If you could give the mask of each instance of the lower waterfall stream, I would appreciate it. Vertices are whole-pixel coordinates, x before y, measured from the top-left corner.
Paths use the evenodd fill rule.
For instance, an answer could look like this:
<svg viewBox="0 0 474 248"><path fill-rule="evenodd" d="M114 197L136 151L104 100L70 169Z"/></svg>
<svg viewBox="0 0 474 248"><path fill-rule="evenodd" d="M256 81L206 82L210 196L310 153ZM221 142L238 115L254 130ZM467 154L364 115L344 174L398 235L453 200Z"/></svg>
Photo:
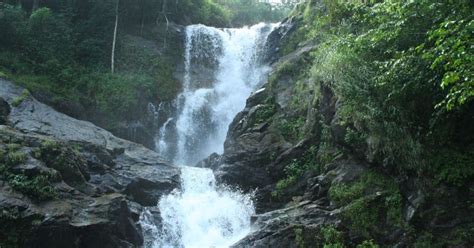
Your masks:
<svg viewBox="0 0 474 248"><path fill-rule="evenodd" d="M191 25L186 28L185 55L185 73L183 81L183 90L176 100L177 104L177 112L174 117L170 117L160 130L157 140L157 150L164 156L174 160L175 165L193 165L213 153L221 153L229 125L236 114L244 108L246 99L265 79L270 68L264 64L262 59L267 38L276 25L262 23L251 27L219 29L202 25ZM256 212L250 195L217 184L211 169L181 166L181 188L161 198L158 204L161 220L156 225L152 214L147 208L140 218L145 240L145 248L172 247L228 247L247 235L251 228L251 216ZM166 133L170 125L174 125L174 133ZM165 140L174 134L174 144Z"/></svg>

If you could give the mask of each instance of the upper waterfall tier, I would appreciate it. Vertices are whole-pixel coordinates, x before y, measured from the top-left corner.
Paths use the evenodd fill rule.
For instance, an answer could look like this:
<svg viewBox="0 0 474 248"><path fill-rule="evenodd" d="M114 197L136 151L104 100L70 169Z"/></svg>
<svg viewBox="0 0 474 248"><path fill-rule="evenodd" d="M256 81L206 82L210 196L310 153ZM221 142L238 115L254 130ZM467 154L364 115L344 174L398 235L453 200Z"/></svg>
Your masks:
<svg viewBox="0 0 474 248"><path fill-rule="evenodd" d="M183 80L183 89L177 100L177 112L175 117L174 128L166 128L173 130L173 133L161 132L158 140L160 152L179 164L193 164L214 152L221 153L229 125L236 114L244 108L246 99L265 79L269 69L262 61L267 37L277 24L262 24L236 29L219 29L202 25L194 25L186 27L185 56L185 74Z"/></svg>

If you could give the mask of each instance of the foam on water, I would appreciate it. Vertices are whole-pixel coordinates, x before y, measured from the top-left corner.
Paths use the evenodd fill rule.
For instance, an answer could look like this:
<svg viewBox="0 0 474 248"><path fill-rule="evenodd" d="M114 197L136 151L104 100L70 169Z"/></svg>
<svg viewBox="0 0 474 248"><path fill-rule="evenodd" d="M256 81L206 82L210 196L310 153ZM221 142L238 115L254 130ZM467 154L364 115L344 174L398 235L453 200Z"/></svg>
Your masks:
<svg viewBox="0 0 474 248"><path fill-rule="evenodd" d="M165 197L160 200L159 207L163 221L163 225L158 247L227 247L244 237L250 230L250 217L256 213L250 196L239 192L230 190L225 188L217 188L212 170L207 169L188 167L182 168L182 188L181 192L177 191Z"/></svg>

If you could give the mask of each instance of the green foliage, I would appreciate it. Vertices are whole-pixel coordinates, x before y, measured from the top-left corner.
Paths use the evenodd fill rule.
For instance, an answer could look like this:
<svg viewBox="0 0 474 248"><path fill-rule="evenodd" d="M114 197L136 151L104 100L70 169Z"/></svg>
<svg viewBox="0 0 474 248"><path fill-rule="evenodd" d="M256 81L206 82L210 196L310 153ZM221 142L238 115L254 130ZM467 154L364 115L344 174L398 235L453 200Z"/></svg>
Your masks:
<svg viewBox="0 0 474 248"><path fill-rule="evenodd" d="M0 171L0 178L8 182L9 185L14 189L36 200L42 201L52 199L56 197L57 193L51 183L54 175L47 173L41 173L37 175L26 175L17 170L13 171L12 168L18 165L25 163L28 155L21 150L21 145L14 143L8 143L6 146L7 150L0 149Z"/></svg>
<svg viewBox="0 0 474 248"><path fill-rule="evenodd" d="M341 214L344 220L348 221L352 230L362 235L367 238L370 238L379 231L377 227L380 223L384 223L390 227L398 227L402 225L402 200L400 192L397 185L391 180L385 178L374 172L368 172L354 182L347 184L332 184L329 191L329 198L339 206L346 206Z"/></svg>
<svg viewBox="0 0 474 248"><path fill-rule="evenodd" d="M24 21L25 17L25 14L21 8L19 7L3 3L0 3L0 30L2 30L2 34L0 38L0 43L7 48L14 48L22 44L16 43L23 39L25 29L25 25Z"/></svg>
<svg viewBox="0 0 474 248"><path fill-rule="evenodd" d="M320 169L319 167L321 173L325 172L326 168L326 166L333 162L343 154L337 147L334 143L330 128L326 125L322 124L321 127L321 133L319 149L317 152L317 159L320 165Z"/></svg>
<svg viewBox="0 0 474 248"><path fill-rule="evenodd" d="M304 237L303 229L301 228L295 228L294 231L295 235L295 239L296 245L298 248L305 248L306 246L305 242Z"/></svg>
<svg viewBox="0 0 474 248"><path fill-rule="evenodd" d="M330 192L329 194L331 199L339 205L346 205L359 198L362 197L367 186L365 182L361 180L351 185L342 184L338 184L334 185L330 188Z"/></svg>
<svg viewBox="0 0 474 248"><path fill-rule="evenodd" d="M49 176L45 175L39 175L32 178L28 177L24 175L14 175L9 179L9 183L14 189L19 191L29 196L41 201L46 200L52 199L56 198L57 194L56 190L51 186Z"/></svg>
<svg viewBox="0 0 474 248"><path fill-rule="evenodd" d="M303 134L302 129L304 125L306 120L303 116L297 116L299 117L294 117L280 118L278 121L278 128L281 132L283 136L287 139L291 141L296 141L301 138L302 134Z"/></svg>
<svg viewBox="0 0 474 248"><path fill-rule="evenodd" d="M471 55L474 54L474 41L473 37L474 27L474 20L462 19L458 16L454 16L445 20L429 32L429 41L434 43L432 47L425 52L425 59L432 62L431 67L434 70L438 70L442 78L441 83L441 87L449 92L439 106L444 106L449 110L465 104L474 98L474 57Z"/></svg>
<svg viewBox="0 0 474 248"><path fill-rule="evenodd" d="M275 84L276 83L272 81L275 81L283 77L283 76L296 77L298 76L300 70L299 69L298 65L287 61L278 65L274 72L270 75L269 81L273 84Z"/></svg>
<svg viewBox="0 0 474 248"><path fill-rule="evenodd" d="M20 164L26 161L26 156L23 152L19 151L15 151L13 152L8 152L6 162L7 165L12 166Z"/></svg>
<svg viewBox="0 0 474 248"><path fill-rule="evenodd" d="M321 1L304 1L292 15L296 27L289 37L285 37L280 51L281 55L286 55L307 44L316 44L311 54L311 60L305 63L311 65L311 81L313 85L303 88L298 76L306 74L296 66L283 64L270 78L272 89L278 92L278 84L289 77L296 88L295 99L302 99L298 93L308 89L318 89L320 85L328 86L338 99L336 119L345 131L343 140L333 140L323 125L316 164L330 163L336 156L328 156L333 148L338 146L367 161L379 171L387 171L396 178L407 178L420 177L431 185L444 184L465 188L467 182L472 181L474 164L471 145L474 140L471 130L473 107L473 27L472 15L474 8L472 1L336 1L325 0ZM368 239L358 247L379 247L371 238L378 238L400 228L406 228L402 218L402 197L395 181L372 171L354 182L332 185L329 191L330 198L340 209L343 222L351 231ZM419 240L420 247L435 247L437 242L447 247L468 243L464 234L460 240L449 244L434 237L429 240ZM280 193L284 188L298 183L298 177L289 176L277 184ZM304 116L299 112L301 104L290 105L296 116ZM282 129L292 131L291 124ZM319 99L316 91L313 99ZM289 116L285 122L292 120ZM307 103L312 101L303 99Z"/></svg>
<svg viewBox="0 0 474 248"><path fill-rule="evenodd" d="M313 78L318 81L330 82L343 103L340 109L341 124L352 123L357 124L357 129L347 128L346 141L355 147L360 147L370 137L371 143L366 144L370 147L375 160L383 158L392 163L396 160L399 165L410 167L416 166L420 152L420 145L411 133L412 129L418 131L424 127L417 127L413 125L407 125L409 118L417 118L426 116L425 115L413 116L423 105L412 104L417 98L412 97L415 92L426 92L430 90L418 85L416 89L406 85L397 85L396 82L407 82L393 80L394 77L386 77L386 75L395 75L397 70L392 74L385 73L379 78L374 68L363 60L362 56L352 49L343 44L334 43L328 47L324 54L317 56L316 63L313 68ZM397 68L396 65L384 65L384 68ZM407 64L412 68L417 68L412 64ZM350 39L342 42L355 42ZM379 84L372 83L377 81L384 82ZM415 79L411 78L413 83L415 87ZM404 75L398 70L399 75ZM407 80L411 77L407 75ZM392 81L394 83L386 83Z"/></svg>
<svg viewBox="0 0 474 248"><path fill-rule="evenodd" d="M51 140L44 140L41 144L39 154L37 154L41 160L45 162L47 166L56 170L60 173L62 178L65 182L69 184L73 184L77 185L83 183L88 176L88 174L86 170L87 166L86 161L75 150L70 147L55 141ZM58 176L52 175L50 179L53 180L59 180Z"/></svg>
<svg viewBox="0 0 474 248"><path fill-rule="evenodd" d="M362 152L366 152L371 162L382 163L397 167L400 172L425 167L421 158L430 145L423 142L435 129L433 123L448 117L434 108L440 102L450 109L468 114L470 107L460 108L456 106L465 106L472 93L472 56L461 56L472 52L470 29L471 23L469 17L473 6L466 1L436 3L428 1L401 3L386 1L373 5L355 1L324 1L320 3L308 1L303 11L302 22L298 30L305 34L303 40L309 39L320 44L313 54L314 59L312 77L314 82L328 84L335 92L342 104L338 114L340 123L346 126L346 143L353 147L367 147ZM452 140L452 135L443 138ZM427 35L425 30L431 30Z"/></svg>
<svg viewBox="0 0 474 248"><path fill-rule="evenodd" d="M293 185L294 185L297 179L297 177L293 176L289 176L285 178L278 181L275 187L275 189L272 193L272 197L278 199L284 196L285 195L284 191Z"/></svg>
<svg viewBox="0 0 474 248"><path fill-rule="evenodd" d="M23 90L21 94L13 99L12 102L12 106L17 107L25 100L30 96L30 95L29 91L25 89L26 90Z"/></svg>
<svg viewBox="0 0 474 248"><path fill-rule="evenodd" d="M40 8L33 12L28 21L28 35L26 48L28 55L28 60L33 61L32 65L35 73L42 73L52 75L57 75L61 73L64 64L70 64L69 60L72 58L73 39L71 37L71 28L66 21L60 16L54 14L49 8Z"/></svg>
<svg viewBox="0 0 474 248"><path fill-rule="evenodd" d="M420 170L425 171L432 174L436 181L436 183L448 183L459 187L470 181L474 178L474 146L472 145L463 149L445 147L433 152L428 156L429 160L428 168L420 168Z"/></svg>
<svg viewBox="0 0 474 248"><path fill-rule="evenodd" d="M286 177L278 181L276 185L275 191L272 192L272 196L276 198L282 198L285 194L285 190L294 185L300 177L304 175L308 171L318 169L316 161L317 147L315 146L311 146L304 152L303 156L299 159L294 159L286 166L284 170Z"/></svg>
<svg viewBox="0 0 474 248"><path fill-rule="evenodd" d="M20 151L21 145L14 143L10 143L6 145L7 150L2 152L5 156L3 158L3 163L4 163L6 167L4 168L10 168L23 163L26 161L26 155L24 152Z"/></svg>
<svg viewBox="0 0 474 248"><path fill-rule="evenodd" d="M90 88L95 89L95 92L98 106L103 113L113 113L119 115L122 113L129 113L134 110L140 97L140 89L151 88L148 84L152 83L145 76L137 75L123 75L106 74L100 75L98 79L89 85ZM118 116L113 116L114 120Z"/></svg>
<svg viewBox="0 0 474 248"><path fill-rule="evenodd" d="M17 143L10 143L6 145L6 147L9 152L13 152L18 151L21 147L21 145Z"/></svg>
<svg viewBox="0 0 474 248"><path fill-rule="evenodd" d="M137 109L145 109L148 102L168 101L174 98L179 90L179 83L175 80L173 75L182 55L181 38L168 31L167 21L184 24L199 23L221 26L229 24L229 12L213 0L197 0L169 1L157 0L132 1L128 0L120 1L116 62L117 72L113 75L109 73L111 44L115 18L115 0L91 1L81 3L69 2L60 3L50 0L39 1L40 7L31 13L31 4L24 4L23 8L0 2L0 28L3 34L0 38L0 70L11 80L25 87L35 94L46 96L47 104L59 105L66 101L80 104L92 115L91 119L97 124L110 129L114 128L121 122L130 120L141 114ZM152 44L152 48L144 48L143 43ZM18 98L13 104L20 104L22 99ZM146 35L146 39L140 38Z"/></svg>
<svg viewBox="0 0 474 248"><path fill-rule="evenodd" d="M321 227L321 232L324 241L323 248L343 248L345 247L342 232L338 231L334 226L330 225L329 225L322 228Z"/></svg>
<svg viewBox="0 0 474 248"><path fill-rule="evenodd" d="M88 113L87 118L104 127L113 130L121 123L144 115L136 109L145 109L148 102L170 101L175 98L180 89L180 83L174 78L174 73L182 58L181 36L169 31L169 23L173 22L184 25L199 23L220 27L231 25L232 19L250 23L278 12L283 13L267 4L251 1L184 0L177 1L163 0L124 0L119 2L118 10L119 18L116 58L116 71L113 75L109 73L111 50L115 20L116 0L88 1L77 3L73 1L59 2L55 0L41 0L39 8L32 11L32 1L19 5L14 1L5 1L0 4L0 29L2 33L0 40L0 66L1 76L5 76L28 89L35 95L45 96L46 103L55 106L61 106L65 102L79 103ZM247 12L232 7L247 6L253 12L247 17L236 17ZM22 102L18 99L17 104Z"/></svg>
<svg viewBox="0 0 474 248"><path fill-rule="evenodd" d="M254 123L257 124L263 123L268 121L273 117L276 112L276 108L275 105L270 103L271 104L266 104L261 106L256 109Z"/></svg>

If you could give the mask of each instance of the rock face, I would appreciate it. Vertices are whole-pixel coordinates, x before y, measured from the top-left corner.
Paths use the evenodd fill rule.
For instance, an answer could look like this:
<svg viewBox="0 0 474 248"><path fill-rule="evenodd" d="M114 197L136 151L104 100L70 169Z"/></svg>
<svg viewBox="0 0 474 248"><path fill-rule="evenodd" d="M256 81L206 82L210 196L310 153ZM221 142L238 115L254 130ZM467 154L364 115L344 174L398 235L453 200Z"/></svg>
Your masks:
<svg viewBox="0 0 474 248"><path fill-rule="evenodd" d="M296 248L303 246L303 241L300 243L294 241L299 237L302 241L305 236L309 236L315 243L322 242L322 237L318 237L318 230L325 225L337 225L338 221L333 212L309 201L305 201L293 206L269 212L264 214L258 215L255 225L259 227L259 231L253 232L245 238L232 246L235 248L239 247L243 248L264 247L281 247ZM307 247L311 247L309 243Z"/></svg>
<svg viewBox="0 0 474 248"><path fill-rule="evenodd" d="M270 200L270 188L279 180L285 177L284 168L296 158L303 156L304 151L312 145L317 144L318 134L310 133L318 124L317 118L310 118L314 109L309 109L307 113L295 113L308 116L305 124L310 132L307 139L300 142L285 136L281 130L281 119L293 118L289 105L294 87L291 83L293 78L282 78L272 84L268 83L251 95L248 99L245 109L237 115L229 127L228 135L224 145L224 152L215 171L217 180L227 184L236 185L246 191L250 191L257 188L257 210L262 211L271 210L282 206ZM311 51L311 46L304 47L278 60L272 67L276 68L287 63L296 63ZM271 46L277 45L270 41ZM278 29L274 32L281 33ZM270 78L274 77L271 73Z"/></svg>
<svg viewBox="0 0 474 248"><path fill-rule="evenodd" d="M311 82L308 75L312 52L318 44L307 43L297 44L295 50L281 57L282 42L287 41L299 24L298 16L288 20L269 37L267 60L272 62L273 70L266 84L248 98L245 109L236 116L230 126L222 156L213 155L197 165L213 168L219 182L238 187L248 192L254 192L257 212L254 231L233 247L321 247L325 245L341 248L343 243L354 247L358 244L374 242L385 247L411 247L429 244L431 234L453 243L453 247L469 247L474 240L468 233L474 225L474 216L470 214L473 188L472 183L462 188L445 185L437 188L424 179L409 175L395 176L396 172L387 168L383 162L376 162L370 146L370 137L358 143L346 141L352 132L357 132L360 127L355 123L342 123L341 102L336 96L330 82Z"/></svg>
<svg viewBox="0 0 474 248"><path fill-rule="evenodd" d="M179 169L170 165L154 152L140 145L115 137L109 132L95 126L88 122L77 120L58 112L27 95L24 90L4 80L0 80L0 108L2 116L10 126L0 125L0 211L0 221L1 225L0 244L23 247L138 247L144 242L138 220L142 206L155 206L161 195L168 193L179 186Z"/></svg>

